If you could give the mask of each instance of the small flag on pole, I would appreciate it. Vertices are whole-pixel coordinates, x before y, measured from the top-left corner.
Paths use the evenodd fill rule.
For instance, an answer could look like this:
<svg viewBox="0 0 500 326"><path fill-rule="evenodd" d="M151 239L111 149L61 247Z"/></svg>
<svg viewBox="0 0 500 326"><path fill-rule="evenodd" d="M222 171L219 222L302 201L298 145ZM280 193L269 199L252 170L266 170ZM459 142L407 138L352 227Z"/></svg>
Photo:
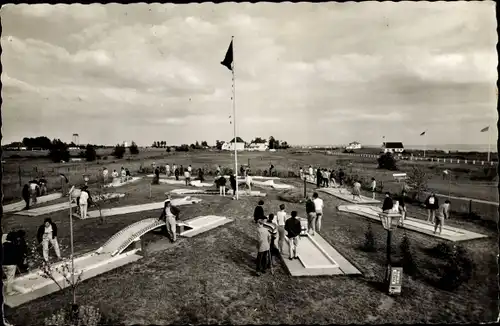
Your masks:
<svg viewBox="0 0 500 326"><path fill-rule="evenodd" d="M489 126L486 127L480 130L482 131L479 132L485 132L489 130Z"/></svg>
<svg viewBox="0 0 500 326"><path fill-rule="evenodd" d="M421 133L420 136L421 136L425 135L426 131L425 131Z"/></svg>
<svg viewBox="0 0 500 326"><path fill-rule="evenodd" d="M230 70L232 70L233 56L233 42L232 40L227 51L224 60L220 63L229 69Z"/></svg>

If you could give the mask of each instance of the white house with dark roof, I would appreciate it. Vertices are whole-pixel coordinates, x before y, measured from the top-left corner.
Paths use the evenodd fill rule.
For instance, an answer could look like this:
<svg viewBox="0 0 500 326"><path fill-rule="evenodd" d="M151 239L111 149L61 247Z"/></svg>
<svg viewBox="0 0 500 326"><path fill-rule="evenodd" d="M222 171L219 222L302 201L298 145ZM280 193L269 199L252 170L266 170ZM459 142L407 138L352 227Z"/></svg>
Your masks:
<svg viewBox="0 0 500 326"><path fill-rule="evenodd" d="M263 142L252 142L247 148L248 151L265 151L269 149L269 146L267 141Z"/></svg>
<svg viewBox="0 0 500 326"><path fill-rule="evenodd" d="M234 151L236 145L236 150L238 151L242 150L241 151L245 150L245 144L246 144L240 137L236 137L236 142L233 140L235 140L234 137L231 141L227 142L223 142L225 143L222 145L222 150Z"/></svg>
<svg viewBox="0 0 500 326"><path fill-rule="evenodd" d="M350 150L361 149L362 147L360 143L356 141L349 143L346 147L347 150Z"/></svg>
<svg viewBox="0 0 500 326"><path fill-rule="evenodd" d="M385 153L389 152L392 153L400 153L404 152L404 147L402 142L384 142L382 147L382 151Z"/></svg>

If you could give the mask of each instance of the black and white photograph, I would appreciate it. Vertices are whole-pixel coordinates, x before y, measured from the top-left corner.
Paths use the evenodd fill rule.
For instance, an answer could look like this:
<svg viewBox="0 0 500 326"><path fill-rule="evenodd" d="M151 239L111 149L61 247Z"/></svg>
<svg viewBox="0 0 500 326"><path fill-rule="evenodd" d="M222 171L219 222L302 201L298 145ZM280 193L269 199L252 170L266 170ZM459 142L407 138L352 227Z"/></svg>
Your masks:
<svg viewBox="0 0 500 326"><path fill-rule="evenodd" d="M5 4L1 6L1 150L2 322L6 325L259 325L491 323L499 320L498 231L499 198L498 157L498 42L496 1L385 1L331 2L111 3Z"/></svg>

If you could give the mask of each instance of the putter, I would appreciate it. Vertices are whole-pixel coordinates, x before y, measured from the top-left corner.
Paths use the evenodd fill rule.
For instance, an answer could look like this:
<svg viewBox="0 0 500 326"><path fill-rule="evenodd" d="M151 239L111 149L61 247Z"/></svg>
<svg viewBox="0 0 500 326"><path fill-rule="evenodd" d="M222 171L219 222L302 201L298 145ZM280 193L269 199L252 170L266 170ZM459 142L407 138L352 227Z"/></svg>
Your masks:
<svg viewBox="0 0 500 326"><path fill-rule="evenodd" d="M273 261L271 253L271 248L269 249L269 253L270 265L271 275L274 275L273 266Z"/></svg>

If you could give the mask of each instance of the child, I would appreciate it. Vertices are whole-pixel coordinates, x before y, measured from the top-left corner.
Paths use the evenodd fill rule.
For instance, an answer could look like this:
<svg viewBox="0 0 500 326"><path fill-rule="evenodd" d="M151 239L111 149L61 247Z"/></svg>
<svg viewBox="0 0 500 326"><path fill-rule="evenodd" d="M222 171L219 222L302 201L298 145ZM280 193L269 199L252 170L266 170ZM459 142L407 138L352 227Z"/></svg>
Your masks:
<svg viewBox="0 0 500 326"><path fill-rule="evenodd" d="M191 175L189 169L187 169L184 171L185 183L187 187L190 183L190 181Z"/></svg>
<svg viewBox="0 0 500 326"><path fill-rule="evenodd" d="M375 199L376 185L376 181L374 177L372 177L371 187L372 195L372 199Z"/></svg>
<svg viewBox="0 0 500 326"><path fill-rule="evenodd" d="M425 205L427 209L428 215L427 222L431 222L433 225L435 222L436 211L439 207L439 203L437 198L433 192L425 201Z"/></svg>
<svg viewBox="0 0 500 326"><path fill-rule="evenodd" d="M258 220L258 238L257 249L258 253L257 254L256 275L259 276L263 273L265 273L268 266L269 259L268 256L270 249L271 234L269 233L268 229L264 227L265 218Z"/></svg>
<svg viewBox="0 0 500 326"><path fill-rule="evenodd" d="M225 196L226 192L226 180L223 175L218 180L218 184L221 196Z"/></svg>
<svg viewBox="0 0 500 326"><path fill-rule="evenodd" d="M286 220L285 225L285 229L287 232L287 236L289 239L289 260L298 259L297 253L297 249L299 241L300 234L302 230L301 224L297 218L297 212L292 210L290 218Z"/></svg>
<svg viewBox="0 0 500 326"><path fill-rule="evenodd" d="M437 211L435 222L434 230L434 234L436 234L437 229L439 226L439 233L441 236L443 225L444 227L444 219L450 218L449 217L450 201L446 199L445 203L440 206L439 207Z"/></svg>
<svg viewBox="0 0 500 326"><path fill-rule="evenodd" d="M353 202L357 196L360 202L361 200L361 195L360 193L361 189L361 185L357 180L354 182L352 194L353 196Z"/></svg>

